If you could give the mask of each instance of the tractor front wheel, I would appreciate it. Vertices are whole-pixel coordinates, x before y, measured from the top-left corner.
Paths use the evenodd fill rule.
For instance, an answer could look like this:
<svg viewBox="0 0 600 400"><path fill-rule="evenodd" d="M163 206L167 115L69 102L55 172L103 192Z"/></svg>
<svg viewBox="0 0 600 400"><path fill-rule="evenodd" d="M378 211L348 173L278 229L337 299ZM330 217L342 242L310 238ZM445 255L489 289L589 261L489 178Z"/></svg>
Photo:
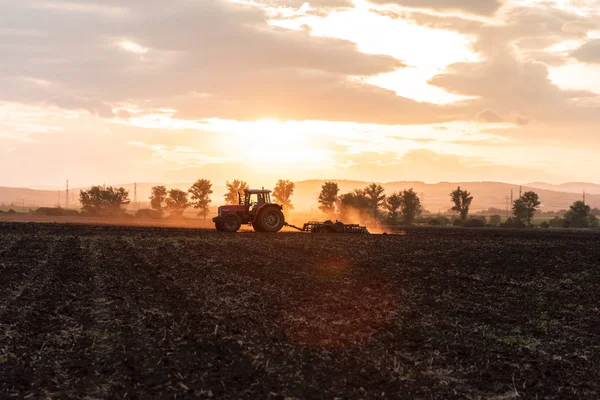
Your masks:
<svg viewBox="0 0 600 400"><path fill-rule="evenodd" d="M259 225L258 221L254 221L253 223L252 221L252 226L255 231L258 232L262 232L260 224Z"/></svg>
<svg viewBox="0 0 600 400"><path fill-rule="evenodd" d="M285 222L285 218L281 210L277 208L273 207L269 207L263 210L262 210L258 217L258 224L263 232L277 232L281 230Z"/></svg>
<svg viewBox="0 0 600 400"><path fill-rule="evenodd" d="M236 214L229 214L225 216L224 215L222 222L220 223L221 225L222 231L231 233L236 232L240 229L241 225L241 221L238 215Z"/></svg>

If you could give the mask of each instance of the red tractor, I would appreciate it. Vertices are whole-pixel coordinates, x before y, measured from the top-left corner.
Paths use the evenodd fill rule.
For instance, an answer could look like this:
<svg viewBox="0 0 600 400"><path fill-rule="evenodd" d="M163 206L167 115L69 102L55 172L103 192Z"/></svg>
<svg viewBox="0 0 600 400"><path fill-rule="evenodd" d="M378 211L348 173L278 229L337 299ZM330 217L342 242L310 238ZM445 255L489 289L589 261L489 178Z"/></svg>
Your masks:
<svg viewBox="0 0 600 400"><path fill-rule="evenodd" d="M237 232L240 228L242 224L251 224L255 231L260 232L279 232L285 224L285 218L282 211L282 206L271 202L270 190L253 190L244 190L244 198L243 200L238 192L238 205L226 205L218 207L218 216L213 218L217 231L228 232Z"/></svg>

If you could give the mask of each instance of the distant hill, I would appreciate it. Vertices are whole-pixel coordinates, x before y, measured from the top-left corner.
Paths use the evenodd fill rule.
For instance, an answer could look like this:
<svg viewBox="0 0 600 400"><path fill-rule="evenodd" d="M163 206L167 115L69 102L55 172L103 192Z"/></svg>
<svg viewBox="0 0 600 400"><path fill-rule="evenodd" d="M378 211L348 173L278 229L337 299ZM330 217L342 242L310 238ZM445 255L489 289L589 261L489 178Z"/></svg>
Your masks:
<svg viewBox="0 0 600 400"><path fill-rule="evenodd" d="M589 194L600 194L600 185L591 183L575 182L570 182L557 185L540 182L533 182L526 185L530 187L561 192L575 193L582 194L584 191Z"/></svg>
<svg viewBox="0 0 600 400"><path fill-rule="evenodd" d="M445 212L451 207L449 193L458 186L470 191L474 197L472 210L476 211L491 208L505 209L512 190L515 200L519 193L519 186L500 182L443 182L432 184L421 182L391 182L382 184L388 193L412 188L422 197L425 208L433 212ZM582 199L583 188L587 191L586 200L591 207L600 207L600 185L585 183L568 183L558 185L537 182L522 186L522 191L534 190L538 193L542 202L542 208L546 211L556 211L568 208L574 201ZM24 204L28 209L43 206L55 206L60 202L61 206L65 207L65 191L45 190L0 187L0 204L20 206ZM293 200L296 210L317 212L317 199L324 180L296 181L296 188ZM141 208L148 207L149 198L152 187L161 183L137 183L137 198ZM356 188L364 188L370 182L342 180L331 180L338 183L341 195ZM214 185L211 206L215 207L221 204L225 190L224 185ZM73 188L70 192L69 201L71 206L78 207L78 195L80 188ZM186 191L191 185L191 181L164 185L170 188L178 188ZM129 208L134 208L134 184L128 183L112 186L122 186L129 190L132 203Z"/></svg>

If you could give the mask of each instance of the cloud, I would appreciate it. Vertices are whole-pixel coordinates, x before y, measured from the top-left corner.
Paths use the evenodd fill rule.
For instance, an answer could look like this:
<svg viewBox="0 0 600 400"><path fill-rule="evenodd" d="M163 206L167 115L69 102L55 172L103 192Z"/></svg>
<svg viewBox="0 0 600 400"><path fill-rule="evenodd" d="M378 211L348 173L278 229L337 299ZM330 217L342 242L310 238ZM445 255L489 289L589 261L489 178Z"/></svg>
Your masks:
<svg viewBox="0 0 600 400"><path fill-rule="evenodd" d="M586 63L595 64L600 64L600 39L594 39L587 42L577 49L570 54L578 60Z"/></svg>
<svg viewBox="0 0 600 400"><path fill-rule="evenodd" d="M16 85L0 85L0 99L25 102L40 101L57 96L69 96L69 100L54 101L71 109L75 99L100 99L107 104L119 102L170 106L171 99L178 99L182 109L180 115L193 119L212 117L239 119L258 118L266 114L295 119L313 118L336 120L358 114L363 121L410 123L417 121L438 119L436 107L399 97L387 90L349 79L356 76L373 76L405 67L402 62L386 55L365 54L358 51L355 44L344 40L311 36L308 32L288 30L267 25L265 12L258 8L212 0L197 2L177 0L170 3L168 13L159 1L123 4L114 0L93 5L79 0L64 2L58 0L49 8L27 0L4 6L3 17L8 29L37 30L47 33L42 36L23 36L0 42L3 59L0 69L0 77L10 80L25 76L50 82L53 87L22 92ZM110 115L98 102L87 106L101 116ZM207 97L199 99L192 93L205 93Z"/></svg>
<svg viewBox="0 0 600 400"><path fill-rule="evenodd" d="M517 115L515 119L516 124L520 126L525 126L529 124L530 124L531 120L528 118L518 115Z"/></svg>
<svg viewBox="0 0 600 400"><path fill-rule="evenodd" d="M353 3L352 0L313 0L309 1L303 0L259 0L259 4L260 3L273 7L291 7L296 9L301 7L307 3L313 8L324 9L336 9L353 7Z"/></svg>
<svg viewBox="0 0 600 400"><path fill-rule="evenodd" d="M480 121L488 123L497 123L502 122L502 118L494 111L490 109L485 109L477 114L477 119Z"/></svg>
<svg viewBox="0 0 600 400"><path fill-rule="evenodd" d="M556 175L540 169L519 167L511 165L491 162L481 157L466 156L451 154L443 154L427 149L417 149L408 151L405 155L399 155L395 153L363 153L350 158L353 162L343 169L348 176L352 176L358 179L369 179L375 175L377 180L386 182L401 181L418 181L432 182L464 180L465 181L514 181L514 176L519 176L519 180L527 180L533 177L554 181L561 180ZM364 176L365 170L369 171L369 177Z"/></svg>
<svg viewBox="0 0 600 400"><path fill-rule="evenodd" d="M382 4L394 4L402 6L420 8L426 8L445 11L461 11L469 13L487 15L492 15L502 6L502 2L498 0L374 0L375 3Z"/></svg>
<svg viewBox="0 0 600 400"><path fill-rule="evenodd" d="M99 98L85 98L69 95L64 95L62 96L57 96L46 101L47 104L52 104L64 109L75 110L83 110L87 111L94 116L98 116L104 118L111 118L115 116L111 107L106 104Z"/></svg>

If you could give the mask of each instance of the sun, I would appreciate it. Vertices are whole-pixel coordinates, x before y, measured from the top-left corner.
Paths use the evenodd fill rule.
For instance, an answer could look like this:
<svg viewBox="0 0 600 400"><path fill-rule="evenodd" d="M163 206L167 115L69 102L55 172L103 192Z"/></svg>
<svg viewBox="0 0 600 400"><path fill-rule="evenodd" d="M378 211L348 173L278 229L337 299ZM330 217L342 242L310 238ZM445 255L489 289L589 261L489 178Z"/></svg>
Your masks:
<svg viewBox="0 0 600 400"><path fill-rule="evenodd" d="M225 134L222 138L223 144L229 151L233 150L242 157L244 162L250 162L255 165L290 164L306 161L313 162L327 161L330 155L327 149L315 147L310 138L310 134L302 123L297 121L281 121L274 119L262 119L254 121L228 121L215 119L210 121L209 130Z"/></svg>

